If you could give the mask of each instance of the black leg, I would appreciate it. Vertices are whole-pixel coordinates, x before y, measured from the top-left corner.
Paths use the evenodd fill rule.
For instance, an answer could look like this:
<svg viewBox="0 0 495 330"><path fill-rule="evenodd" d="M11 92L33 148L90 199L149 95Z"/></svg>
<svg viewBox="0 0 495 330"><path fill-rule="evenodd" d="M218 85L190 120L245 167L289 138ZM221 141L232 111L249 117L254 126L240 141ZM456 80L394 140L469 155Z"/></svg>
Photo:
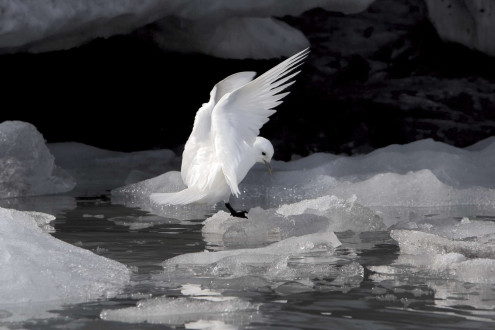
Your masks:
<svg viewBox="0 0 495 330"><path fill-rule="evenodd" d="M230 203L225 203L225 205L231 213L232 216L236 217L245 218L247 219L246 213L248 212L246 211L241 211L239 212L234 210Z"/></svg>

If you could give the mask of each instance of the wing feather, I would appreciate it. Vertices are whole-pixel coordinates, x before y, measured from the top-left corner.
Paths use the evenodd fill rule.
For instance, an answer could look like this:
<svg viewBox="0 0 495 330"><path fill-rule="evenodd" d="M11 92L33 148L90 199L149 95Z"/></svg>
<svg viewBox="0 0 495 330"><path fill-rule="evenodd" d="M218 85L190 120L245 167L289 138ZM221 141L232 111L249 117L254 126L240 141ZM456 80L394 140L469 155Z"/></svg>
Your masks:
<svg viewBox="0 0 495 330"><path fill-rule="evenodd" d="M184 182L188 187L195 186L204 189L212 182L212 175L208 175L214 171L209 169L204 165L214 163L210 154L214 152L209 142L214 143L211 134L211 114L214 107L219 100L225 95L243 86L251 81L257 72L247 71L230 75L216 84L210 93L210 100L199 109L196 114L193 128L191 134L186 143L182 157L181 171L181 175Z"/></svg>
<svg viewBox="0 0 495 330"><path fill-rule="evenodd" d="M236 171L243 160L243 156L250 151L261 127L268 121L270 116L275 112L274 108L283 102L281 101L289 92L280 93L295 82L292 80L299 72L292 72L300 66L310 51L305 49L282 62L262 75L241 87L223 96L214 107L211 114L212 136L217 157L222 165L222 169L233 194L237 196L240 192L238 186L238 175Z"/></svg>

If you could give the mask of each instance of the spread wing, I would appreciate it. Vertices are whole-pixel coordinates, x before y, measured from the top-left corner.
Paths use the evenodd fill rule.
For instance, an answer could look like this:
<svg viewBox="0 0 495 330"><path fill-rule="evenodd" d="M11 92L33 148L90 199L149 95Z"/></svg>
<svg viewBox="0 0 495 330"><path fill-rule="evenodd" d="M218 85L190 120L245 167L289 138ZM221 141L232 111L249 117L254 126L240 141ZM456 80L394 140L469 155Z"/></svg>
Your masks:
<svg viewBox="0 0 495 330"><path fill-rule="evenodd" d="M267 122L269 117L276 111L274 109L289 92L283 92L286 88L294 83L293 79L300 71L293 72L308 55L309 50L305 49L289 58L249 83L223 96L217 103L212 111L211 118L212 136L217 157L221 164L224 174L233 194L237 196L239 194L238 181L236 170L242 160L242 155L249 151L259 133L260 128Z"/></svg>
<svg viewBox="0 0 495 330"><path fill-rule="evenodd" d="M195 186L205 188L211 181L212 176L207 174L214 172L208 165L215 166L213 164L216 158L210 133L211 131L211 112L216 104L224 95L233 91L243 86L251 81L256 74L255 72L240 72L229 76L216 84L210 93L210 100L197 111L192 132L185 146L182 159L181 171L181 175L184 182L188 187Z"/></svg>

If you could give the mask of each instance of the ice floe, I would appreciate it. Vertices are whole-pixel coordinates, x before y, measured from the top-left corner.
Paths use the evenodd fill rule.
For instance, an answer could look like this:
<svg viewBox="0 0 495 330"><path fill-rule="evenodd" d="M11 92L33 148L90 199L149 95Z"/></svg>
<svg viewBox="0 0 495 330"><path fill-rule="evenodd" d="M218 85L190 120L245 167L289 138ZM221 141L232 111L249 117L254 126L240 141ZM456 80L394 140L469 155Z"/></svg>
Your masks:
<svg viewBox="0 0 495 330"><path fill-rule="evenodd" d="M205 321L210 321L214 324L223 326L230 323L237 324L249 323L252 319L252 315L257 312L258 304L254 304L236 297L220 297L215 300L188 298L159 297L154 299L143 300L138 303L136 307L131 307L113 310L103 310L100 316L103 320L124 322L131 323L144 323L159 324L180 325L199 322L205 322L202 324L212 324Z"/></svg>
<svg viewBox="0 0 495 330"><path fill-rule="evenodd" d="M378 214L370 209L355 203L355 199L344 200L331 196L324 196L319 198L306 200L291 204L285 204L276 209L265 210L258 207L250 210L248 214L248 220L234 217L224 211L220 211L204 221L202 231L204 239L210 244L227 247L243 247L260 245L266 243L279 241L294 236L300 236L329 230L334 232L338 232L350 230L355 232L385 230L386 228Z"/></svg>
<svg viewBox="0 0 495 330"><path fill-rule="evenodd" d="M121 216L109 218L108 220L113 221L115 224L128 227L130 231L131 230L137 230L151 227L156 225L163 224L170 224L179 223L180 221L176 219L164 218L159 216L149 215L144 215L142 216Z"/></svg>
<svg viewBox="0 0 495 330"><path fill-rule="evenodd" d="M164 261L163 265L164 269L163 273L154 275L154 280L172 288L180 284L192 284L201 285L207 289L213 289L220 292L227 290L276 290L283 293L306 291L312 291L314 286L313 279L331 277L336 278L342 274L338 265L339 257L334 254L341 243L332 232L325 231L317 233L287 238L283 240L266 246L254 248L247 248L210 252L209 251L180 255Z"/></svg>
<svg viewBox="0 0 495 330"><path fill-rule="evenodd" d="M54 238L46 232L51 230L47 226L49 221L53 220L53 216L36 212L25 212L9 209L0 208L0 293L0 309L9 312L10 316L2 321L43 316L47 310L63 304L76 303L101 298L113 297L130 281L130 272L127 267L119 263L97 255Z"/></svg>
<svg viewBox="0 0 495 330"><path fill-rule="evenodd" d="M0 124L0 198L40 195L62 193L72 190L76 184L72 177L61 168L55 165L54 157L50 152L46 145L43 137L32 124L19 121L5 121Z"/></svg>
<svg viewBox="0 0 495 330"><path fill-rule="evenodd" d="M277 214L287 216L284 210L301 208L306 209L303 213L333 218L341 227L334 230L371 230L382 228L376 214L387 227L399 222L407 222L414 216L421 216L434 213L438 210L453 216L468 216L495 210L495 142L490 138L469 148L462 149L428 139L404 145L393 145L376 150L366 155L342 156L327 154L314 154L307 157L287 162L274 161L272 176L264 168L255 165L240 186L242 194L231 201L235 208L246 208L263 207L267 213L253 210L253 216L271 217L269 209L280 209ZM214 209L202 205L173 206L153 205L149 200L150 193L178 191L184 187L179 172L172 171L147 180L113 190L112 198L115 202L138 207L165 217L176 217L180 219L207 217L215 213ZM338 199L347 201L338 203Z"/></svg>
<svg viewBox="0 0 495 330"><path fill-rule="evenodd" d="M201 325L198 329L210 328L211 325L213 329L225 329L238 328L231 325L232 322L237 325L247 323L253 319L258 309L260 304L252 303L237 297L223 295L218 291L207 289L203 289L200 285L187 283L180 287L180 292L185 297L175 298L165 296L139 301L136 307L132 307L113 310L103 310L100 315L103 320L133 323L140 323L144 322L153 324L186 325L186 328L194 329Z"/></svg>
<svg viewBox="0 0 495 330"><path fill-rule="evenodd" d="M134 183L155 176L159 174L176 168L180 166L180 158L176 156L174 152L166 149L160 150L141 151L128 153L105 150L79 143L71 142L65 143L54 143L47 145L58 163L74 177L78 184L74 193L81 195L89 195L104 194L107 190Z"/></svg>
<svg viewBox="0 0 495 330"><path fill-rule="evenodd" d="M391 264L378 266L367 266L373 273L369 278L378 284L375 293L384 297L392 292L403 296L399 299L406 307L416 300L406 297L412 293L416 298L424 295L431 297L431 302L438 308L445 308L451 312L459 312L463 315L465 309L461 306L469 306L469 310L476 308L469 314L465 314L466 318L478 318L484 321L491 321L490 314L483 312L489 309L493 309L495 296L493 289L493 278L495 274L495 236L489 229L486 234L480 234L480 228L487 228L474 225L472 236L464 230L456 232L456 225L450 223L452 233L445 229L450 225L444 222L437 232L450 238L416 230L422 228L436 233L435 226L420 226L415 230L392 230L390 235L399 244L400 254ZM457 222L464 226L469 226L470 222L466 218ZM423 290L418 290L418 285L424 286Z"/></svg>
<svg viewBox="0 0 495 330"><path fill-rule="evenodd" d="M397 260L390 266L369 267L374 272L394 276L417 276L429 278L443 278L461 282L482 283L493 283L493 277L495 273L495 246L492 240L485 241L479 238L474 241L453 240L428 233L412 230L392 230L390 236L398 242L401 252ZM492 233L491 238L495 237Z"/></svg>

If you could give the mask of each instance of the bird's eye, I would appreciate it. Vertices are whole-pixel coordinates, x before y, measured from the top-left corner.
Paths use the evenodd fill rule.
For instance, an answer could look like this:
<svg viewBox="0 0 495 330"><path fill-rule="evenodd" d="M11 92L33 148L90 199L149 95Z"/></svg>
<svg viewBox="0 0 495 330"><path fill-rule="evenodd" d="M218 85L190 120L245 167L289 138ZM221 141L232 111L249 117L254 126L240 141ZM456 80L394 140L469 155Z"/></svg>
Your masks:
<svg viewBox="0 0 495 330"><path fill-rule="evenodd" d="M261 155L266 156L266 153L264 152L261 153L263 154Z"/></svg>

